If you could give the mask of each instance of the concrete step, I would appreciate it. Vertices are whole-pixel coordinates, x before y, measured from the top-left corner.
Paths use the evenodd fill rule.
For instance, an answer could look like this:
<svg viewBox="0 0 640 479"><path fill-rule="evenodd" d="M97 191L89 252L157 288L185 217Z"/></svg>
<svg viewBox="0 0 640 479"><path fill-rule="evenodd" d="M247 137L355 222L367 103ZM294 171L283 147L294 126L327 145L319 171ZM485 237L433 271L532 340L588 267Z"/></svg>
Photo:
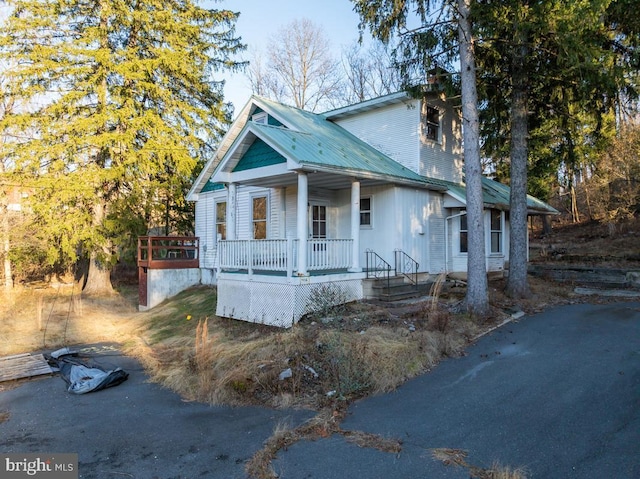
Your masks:
<svg viewBox="0 0 640 479"><path fill-rule="evenodd" d="M384 280L381 279L377 280L372 287L372 289L377 299L387 302L413 298L428 294L433 282L426 282L415 285L411 283L406 282L403 277L390 278L389 286L385 278Z"/></svg>

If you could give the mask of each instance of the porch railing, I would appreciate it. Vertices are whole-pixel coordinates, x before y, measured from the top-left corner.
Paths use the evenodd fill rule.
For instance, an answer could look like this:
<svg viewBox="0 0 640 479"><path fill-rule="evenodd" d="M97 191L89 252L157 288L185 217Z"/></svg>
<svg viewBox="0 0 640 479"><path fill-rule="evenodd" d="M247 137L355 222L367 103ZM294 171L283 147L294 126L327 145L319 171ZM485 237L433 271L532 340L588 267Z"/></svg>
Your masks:
<svg viewBox="0 0 640 479"><path fill-rule="evenodd" d="M218 242L217 258L217 267L222 270L247 270L250 275L256 270L282 272L290 275L299 268L297 263L299 244L297 239L269 239L267 240L222 240ZM307 245L307 267L309 271L338 270L350 268L352 261L352 239L309 239Z"/></svg>
<svg viewBox="0 0 640 479"><path fill-rule="evenodd" d="M308 242L307 266L310 271L340 269L346 269L350 267L352 263L352 244L353 240L349 239L310 239ZM297 259L297 247L295 258ZM298 242L296 239L296 247Z"/></svg>
<svg viewBox="0 0 640 479"><path fill-rule="evenodd" d="M390 279L391 265L375 252L367 248L366 253L366 277L385 280L387 289L388 290L390 286Z"/></svg>
<svg viewBox="0 0 640 479"><path fill-rule="evenodd" d="M405 252L401 250L394 250L395 274L397 275L401 275L407 278L413 285L418 286L418 275L419 263Z"/></svg>

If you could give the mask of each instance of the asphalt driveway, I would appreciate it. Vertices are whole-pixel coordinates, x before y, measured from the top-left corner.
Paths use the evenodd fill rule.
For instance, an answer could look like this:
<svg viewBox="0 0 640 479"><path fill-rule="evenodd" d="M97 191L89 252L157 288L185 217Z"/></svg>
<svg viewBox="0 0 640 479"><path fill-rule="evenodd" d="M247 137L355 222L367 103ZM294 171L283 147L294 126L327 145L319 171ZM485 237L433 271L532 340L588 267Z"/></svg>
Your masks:
<svg viewBox="0 0 640 479"><path fill-rule="evenodd" d="M494 462L527 468L531 478L640 478L640 303L621 303L608 305L575 305L556 308L509 324L478 340L464 357L446 360L430 373L405 384L397 392L359 401L350 407L342 429L363 431L402 440L402 450L398 455L355 446L340 436L298 443L280 453L272 466L281 479L380 478L469 478L468 471L434 461L429 450L436 448L462 449L468 452L467 463L489 468ZM128 381L114 388L81 396L69 395L61 378L34 380L0 394L0 412L9 412L9 419L0 425L0 452L78 452L80 478L243 478L245 463L281 421L295 426L313 415L307 411L277 411L260 408L225 408L185 402L173 393L147 381L138 363L109 349L95 353L104 365L119 365L131 373Z"/></svg>

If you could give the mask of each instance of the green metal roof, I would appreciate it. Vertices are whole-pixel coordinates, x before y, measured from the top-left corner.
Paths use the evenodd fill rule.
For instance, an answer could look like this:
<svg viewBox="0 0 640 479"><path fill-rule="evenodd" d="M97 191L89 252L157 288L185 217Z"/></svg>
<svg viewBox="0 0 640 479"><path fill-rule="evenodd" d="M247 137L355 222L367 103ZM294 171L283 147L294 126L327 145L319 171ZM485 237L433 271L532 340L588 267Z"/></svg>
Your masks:
<svg viewBox="0 0 640 479"><path fill-rule="evenodd" d="M328 120L325 116L286 106L260 97L259 101L265 104L273 115L289 127L276 127L269 125L252 123L252 130L263 140L277 148L279 152L304 167L316 168L334 171L339 174L358 173L414 182L441 189L439 184L412 171L353 135L343 128Z"/></svg>
<svg viewBox="0 0 640 479"><path fill-rule="evenodd" d="M482 181L483 195L483 202L488 205L493 206L499 209L508 210L510 206L510 189L509 187L491 179L483 177ZM560 214L557 210L546 203L530 195L527 195L527 206L531 214ZM466 188L464 184L448 183L447 188L458 197L465 198L466 194Z"/></svg>
<svg viewBox="0 0 640 479"><path fill-rule="evenodd" d="M466 197L466 185L425 177L407 168L329 120L326 115L317 114L286 105L261 97L253 96L251 113L265 111L276 120L265 124L248 121L234 141L243 141L249 128L258 138L261 146L273 148L274 153L263 158L265 148L257 148L253 167L279 163L285 158L307 169L316 169L346 175L368 176L415 185L421 185L427 188L443 191L447 190L464 202ZM486 205L508 210L510 201L510 187L487 178L483 178L483 200ZM558 214L557 210L545 203L529 195L527 202L530 213L537 214ZM235 170L239 171L252 168L246 160L241 159Z"/></svg>

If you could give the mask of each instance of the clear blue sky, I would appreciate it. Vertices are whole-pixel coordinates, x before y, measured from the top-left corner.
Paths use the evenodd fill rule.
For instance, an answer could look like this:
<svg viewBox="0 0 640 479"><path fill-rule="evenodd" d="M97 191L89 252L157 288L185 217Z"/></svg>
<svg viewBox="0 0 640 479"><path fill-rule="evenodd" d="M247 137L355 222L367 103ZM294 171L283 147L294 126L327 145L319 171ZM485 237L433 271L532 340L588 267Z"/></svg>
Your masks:
<svg viewBox="0 0 640 479"><path fill-rule="evenodd" d="M308 18L324 30L338 56L344 46L352 44L359 37L358 26L358 16L353 10L353 3L349 0L226 0L214 4L213 8L223 8L241 13L236 26L236 32L248 46L247 58L252 48L263 50L269 38L284 26L296 19ZM234 104L237 114L249 98L251 94L247 79L241 74L226 75L225 98Z"/></svg>

